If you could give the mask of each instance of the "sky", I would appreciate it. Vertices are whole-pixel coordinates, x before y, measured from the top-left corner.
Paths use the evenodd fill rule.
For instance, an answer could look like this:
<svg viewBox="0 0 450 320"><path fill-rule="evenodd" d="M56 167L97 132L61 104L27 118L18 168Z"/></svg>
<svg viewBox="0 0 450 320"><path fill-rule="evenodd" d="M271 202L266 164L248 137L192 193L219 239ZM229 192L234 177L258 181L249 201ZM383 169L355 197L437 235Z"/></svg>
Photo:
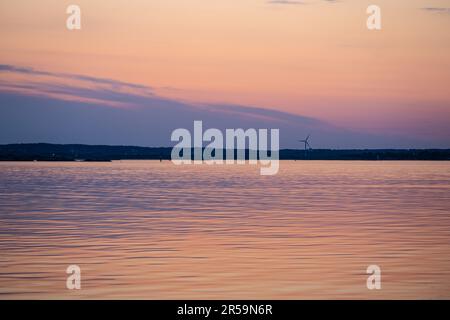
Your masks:
<svg viewBox="0 0 450 320"><path fill-rule="evenodd" d="M203 120L211 126L232 128L243 126L280 128L281 147L297 147L297 140L310 133L313 147L348 148L407 148L450 148L450 0L315 0L293 1L241 0L39 0L0 1L0 143L33 142L132 144L143 145L170 145L170 132L178 126L189 127L193 120ZM66 27L66 7L76 3L81 9L81 30L69 31ZM382 30L368 30L366 8L373 3L381 8Z"/></svg>

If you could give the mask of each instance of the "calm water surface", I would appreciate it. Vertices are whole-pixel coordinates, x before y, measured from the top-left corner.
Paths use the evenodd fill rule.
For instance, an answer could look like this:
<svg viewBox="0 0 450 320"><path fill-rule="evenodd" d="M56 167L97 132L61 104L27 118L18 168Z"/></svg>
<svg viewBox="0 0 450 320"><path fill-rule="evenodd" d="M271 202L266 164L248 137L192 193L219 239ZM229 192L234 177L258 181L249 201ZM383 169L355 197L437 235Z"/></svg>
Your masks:
<svg viewBox="0 0 450 320"><path fill-rule="evenodd" d="M169 298L262 298L266 299L367 298L450 298L450 162L384 162L282 161L279 174L275 176L260 176L257 166L175 166L169 162L149 161L120 161L109 163L20 163L8 162L0 163L0 299L19 298ZM382 290L370 292L366 287L366 267L372 264L380 265L382 272ZM82 290L66 290L66 267L72 264L80 265L82 272Z"/></svg>

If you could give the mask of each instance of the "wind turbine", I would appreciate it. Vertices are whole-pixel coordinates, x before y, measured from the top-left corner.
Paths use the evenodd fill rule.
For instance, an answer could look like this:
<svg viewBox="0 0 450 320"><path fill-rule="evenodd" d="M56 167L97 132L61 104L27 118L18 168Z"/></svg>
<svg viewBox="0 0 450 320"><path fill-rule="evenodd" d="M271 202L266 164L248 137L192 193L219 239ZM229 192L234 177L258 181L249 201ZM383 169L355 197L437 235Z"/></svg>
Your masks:
<svg viewBox="0 0 450 320"><path fill-rule="evenodd" d="M304 143L305 157L305 159L307 155L307 151L312 149L309 143L310 134L309 133L305 140L300 140L298 141Z"/></svg>

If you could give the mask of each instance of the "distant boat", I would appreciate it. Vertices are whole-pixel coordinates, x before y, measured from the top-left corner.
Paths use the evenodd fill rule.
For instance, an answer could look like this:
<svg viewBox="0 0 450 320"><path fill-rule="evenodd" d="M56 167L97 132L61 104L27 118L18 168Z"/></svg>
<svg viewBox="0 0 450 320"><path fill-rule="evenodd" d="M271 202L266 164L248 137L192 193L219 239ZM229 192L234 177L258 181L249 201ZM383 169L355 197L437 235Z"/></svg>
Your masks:
<svg viewBox="0 0 450 320"><path fill-rule="evenodd" d="M83 162L86 160L82 159L74 159L75 162Z"/></svg>

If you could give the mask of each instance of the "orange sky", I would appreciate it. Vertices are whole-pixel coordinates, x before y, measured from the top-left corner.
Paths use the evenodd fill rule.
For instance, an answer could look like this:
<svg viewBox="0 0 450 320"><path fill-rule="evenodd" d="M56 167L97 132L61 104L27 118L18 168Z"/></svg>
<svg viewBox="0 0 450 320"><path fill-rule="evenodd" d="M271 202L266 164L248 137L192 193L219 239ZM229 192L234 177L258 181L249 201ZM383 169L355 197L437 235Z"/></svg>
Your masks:
<svg viewBox="0 0 450 320"><path fill-rule="evenodd" d="M51 71L73 73L110 78L152 86L162 95L199 102L225 102L271 108L319 118L353 128L377 129L389 120L407 112L413 123L424 117L450 118L450 11L439 12L422 8L450 8L450 1L396 0L342 0L332 3L322 0L303 1L304 4L275 4L262 0L139 0L128 1L108 0L78 0L74 1L46 0L34 1L17 0L0 2L0 62ZM68 31L65 26L66 7L70 4L79 4L82 14L82 31ZM369 31L366 27L366 7L371 4L378 4L382 10L382 31Z"/></svg>

